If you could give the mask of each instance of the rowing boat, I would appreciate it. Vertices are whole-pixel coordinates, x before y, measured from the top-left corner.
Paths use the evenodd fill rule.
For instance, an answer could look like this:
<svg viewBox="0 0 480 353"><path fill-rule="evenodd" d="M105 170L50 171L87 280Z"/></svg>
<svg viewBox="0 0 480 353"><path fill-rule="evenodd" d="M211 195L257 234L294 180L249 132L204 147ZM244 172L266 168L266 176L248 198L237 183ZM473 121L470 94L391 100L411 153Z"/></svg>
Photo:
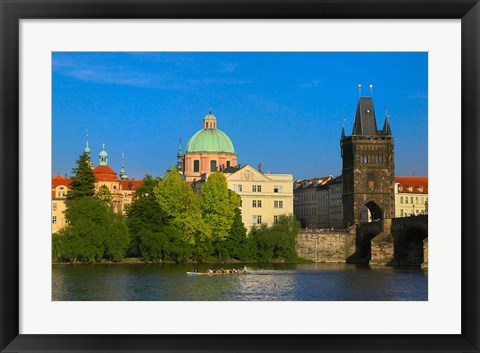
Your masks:
<svg viewBox="0 0 480 353"><path fill-rule="evenodd" d="M215 275L241 275L249 273L247 272L229 273L218 273L214 272L210 273L206 272L207 273L199 272L187 272L187 275L191 276L206 275L212 276Z"/></svg>

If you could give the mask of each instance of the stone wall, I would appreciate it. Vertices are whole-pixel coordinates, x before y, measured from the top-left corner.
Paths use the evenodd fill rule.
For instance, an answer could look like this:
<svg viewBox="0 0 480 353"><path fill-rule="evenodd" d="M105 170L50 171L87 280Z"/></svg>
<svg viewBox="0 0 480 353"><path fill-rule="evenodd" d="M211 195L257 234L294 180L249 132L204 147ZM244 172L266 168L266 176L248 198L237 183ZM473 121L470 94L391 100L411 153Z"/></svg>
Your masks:
<svg viewBox="0 0 480 353"><path fill-rule="evenodd" d="M296 249L299 256L303 258L317 262L346 262L347 258L353 255L355 252L356 247L355 242L355 234L350 234L346 232L330 232L326 233L316 232L303 232L298 234Z"/></svg>

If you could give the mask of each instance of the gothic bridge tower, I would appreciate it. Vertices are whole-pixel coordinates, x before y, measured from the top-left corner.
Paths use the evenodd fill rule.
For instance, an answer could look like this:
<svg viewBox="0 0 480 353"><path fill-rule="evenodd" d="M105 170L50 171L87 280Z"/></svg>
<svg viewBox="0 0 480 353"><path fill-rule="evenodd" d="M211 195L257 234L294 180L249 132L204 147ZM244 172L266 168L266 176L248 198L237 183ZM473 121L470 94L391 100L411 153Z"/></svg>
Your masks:
<svg viewBox="0 0 480 353"><path fill-rule="evenodd" d="M390 127L388 114L386 115L382 131L378 130L372 97L364 97L360 96L358 102L352 136L346 136L343 128L340 142L343 165L342 171L343 183L343 193L342 197L344 221L345 227L364 222L372 222L383 221L384 231L390 232L391 219L395 216L394 189L394 138Z"/></svg>

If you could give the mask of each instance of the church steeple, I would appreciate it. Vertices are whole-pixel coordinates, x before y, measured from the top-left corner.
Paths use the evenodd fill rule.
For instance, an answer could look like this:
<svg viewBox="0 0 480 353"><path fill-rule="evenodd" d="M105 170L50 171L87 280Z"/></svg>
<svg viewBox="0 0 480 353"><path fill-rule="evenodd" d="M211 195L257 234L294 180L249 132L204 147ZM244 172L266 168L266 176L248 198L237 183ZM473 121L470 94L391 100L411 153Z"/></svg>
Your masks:
<svg viewBox="0 0 480 353"><path fill-rule="evenodd" d="M106 150L105 149L105 145L103 142L102 147L102 149L100 153L99 154L99 165L108 165L108 154Z"/></svg>
<svg viewBox="0 0 480 353"><path fill-rule="evenodd" d="M84 151L87 155L89 162L90 167L94 168L93 167L93 162L91 160L90 154L90 150L88 142L88 128L86 131L86 146L84 150Z"/></svg>
<svg viewBox="0 0 480 353"><path fill-rule="evenodd" d="M120 175L120 179L123 180L127 180L129 179L124 166L124 154L122 151L122 164L121 169L119 175Z"/></svg>
<svg viewBox="0 0 480 353"><path fill-rule="evenodd" d="M177 155L177 169L179 172L183 172L183 156L181 142L181 138L179 138L179 149Z"/></svg>

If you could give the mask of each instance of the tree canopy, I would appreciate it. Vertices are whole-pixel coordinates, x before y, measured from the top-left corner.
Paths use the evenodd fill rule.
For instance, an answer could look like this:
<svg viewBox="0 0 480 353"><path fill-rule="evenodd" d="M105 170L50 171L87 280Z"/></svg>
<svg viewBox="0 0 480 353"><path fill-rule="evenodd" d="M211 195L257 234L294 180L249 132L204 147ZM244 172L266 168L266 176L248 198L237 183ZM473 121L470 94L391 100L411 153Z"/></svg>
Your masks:
<svg viewBox="0 0 480 353"><path fill-rule="evenodd" d="M240 197L235 193L229 190L227 185L227 181L223 172L213 172L207 179L201 190L201 205L202 215L205 222L210 228L212 232L212 240L215 242L223 241L228 238L235 216L235 209L240 206Z"/></svg>

